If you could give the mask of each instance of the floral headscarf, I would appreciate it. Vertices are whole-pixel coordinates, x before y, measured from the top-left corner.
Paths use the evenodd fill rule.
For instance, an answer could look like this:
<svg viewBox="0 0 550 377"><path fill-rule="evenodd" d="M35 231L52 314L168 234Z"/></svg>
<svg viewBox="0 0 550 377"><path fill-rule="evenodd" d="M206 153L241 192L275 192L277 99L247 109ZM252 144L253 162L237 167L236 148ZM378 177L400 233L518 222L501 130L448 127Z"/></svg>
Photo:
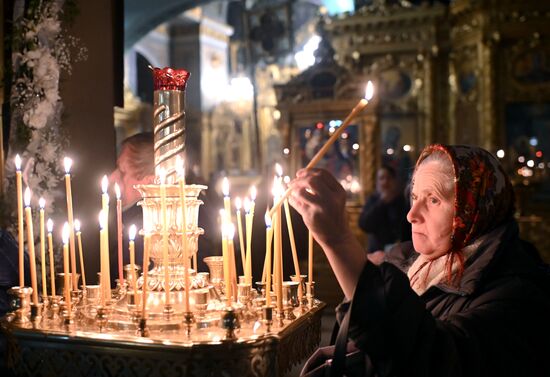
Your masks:
<svg viewBox="0 0 550 377"><path fill-rule="evenodd" d="M453 223L451 252L456 252L461 250L480 236L489 232L511 218L514 212L514 196L511 183L497 159L487 151L481 148L472 146L452 146L437 144L425 147L416 164L417 168L425 158L436 151L441 151L451 159L453 165L455 177L455 211Z"/></svg>

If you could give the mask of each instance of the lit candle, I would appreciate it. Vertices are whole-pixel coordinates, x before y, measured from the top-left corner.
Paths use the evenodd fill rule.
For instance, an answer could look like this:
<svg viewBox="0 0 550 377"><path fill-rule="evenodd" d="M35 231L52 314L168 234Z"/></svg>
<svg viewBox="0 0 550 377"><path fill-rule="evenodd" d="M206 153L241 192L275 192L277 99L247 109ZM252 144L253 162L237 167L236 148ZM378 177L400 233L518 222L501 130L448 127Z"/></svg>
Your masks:
<svg viewBox="0 0 550 377"><path fill-rule="evenodd" d="M224 177L222 183L222 190L224 198L224 207L226 218L222 219L222 223L231 221L230 220L231 214L230 209L230 205L229 186L229 182L227 177Z"/></svg>
<svg viewBox="0 0 550 377"><path fill-rule="evenodd" d="M51 296L56 296L55 279L55 265L54 261L53 242L52 231L53 233L53 221L50 219L47 220L48 240L48 247L50 266L50 278L51 292Z"/></svg>
<svg viewBox="0 0 550 377"><path fill-rule="evenodd" d="M42 293L43 301L47 296L46 271L46 264L45 241L45 232L44 215L45 199L41 197L39 200L39 221L40 243L41 267L42 289Z"/></svg>
<svg viewBox="0 0 550 377"><path fill-rule="evenodd" d="M72 200L71 177L70 172L72 165L72 159L65 157L64 159L65 177L66 195L67 207L67 211L69 230L69 243L71 271L72 285L73 289L77 289L77 281L76 262L75 239L73 217L73 204Z"/></svg>
<svg viewBox="0 0 550 377"><path fill-rule="evenodd" d="M288 201L286 198L284 201L284 209L286 218L289 237L292 254L295 272L296 277L300 277L301 276L295 241L290 210ZM298 294L299 302L301 302L303 297L303 293L302 284L298 284Z"/></svg>
<svg viewBox="0 0 550 377"><path fill-rule="evenodd" d="M165 186L166 174L164 168L159 168L158 173L160 180L160 187L161 209L162 231L162 251L164 266L165 288L165 305L170 305L170 277L169 272L168 239L167 225L166 192L166 184Z"/></svg>
<svg viewBox="0 0 550 377"><path fill-rule="evenodd" d="M189 267L189 258L187 244L187 227L186 214L187 208L186 204L185 177L185 167L183 161L178 154L176 161L176 168L179 179L179 186L182 216L181 224L182 242L182 247L184 259L184 278L185 300L185 312L190 313L190 290Z"/></svg>
<svg viewBox="0 0 550 377"><path fill-rule="evenodd" d="M82 283L85 290L86 287L86 281L84 264L83 251L82 245L81 226L79 219L75 219L74 224L79 252L80 266L82 277Z"/></svg>
<svg viewBox="0 0 550 377"><path fill-rule="evenodd" d="M243 231L241 215L242 202L240 197L237 197L235 200L237 223L237 224L239 239L241 255L242 263L243 275L246 269L246 259L245 254L246 252L244 244Z"/></svg>
<svg viewBox="0 0 550 377"><path fill-rule="evenodd" d="M119 280L122 287L124 283L123 268L123 256L122 245L123 241L122 228L122 213L121 196L121 192L118 183L115 183L116 205L117 227L117 240L118 262L118 270Z"/></svg>
<svg viewBox="0 0 550 377"><path fill-rule="evenodd" d="M105 273L104 288L106 296L110 301L111 295L111 288L110 265L110 257L109 234L109 202L110 200L108 192L108 177L104 175L101 182L102 194L101 200L102 202L102 208L104 221L103 226L103 234L104 252L105 258L104 262L105 266L104 265Z"/></svg>
<svg viewBox="0 0 550 377"><path fill-rule="evenodd" d="M246 241L246 253L245 260L246 258L245 271L245 279L247 284L252 284L252 264L251 257L252 249L251 251L252 232L253 218L251 212L251 203L249 199L245 198L244 202L245 214Z"/></svg>
<svg viewBox="0 0 550 377"><path fill-rule="evenodd" d="M150 235L145 233L144 238L144 243L143 266L143 273L142 296L142 316L145 320L146 316L147 293L148 287L148 280L147 282L148 274L149 261L150 243Z"/></svg>
<svg viewBox="0 0 550 377"><path fill-rule="evenodd" d="M275 277L275 281L277 301L277 309L279 313L283 310L282 293L283 272L282 263L282 225L281 208L279 207L275 212L274 225L274 253ZM276 178L274 185L275 196L278 200L281 194L281 188L280 181Z"/></svg>
<svg viewBox="0 0 550 377"><path fill-rule="evenodd" d="M255 208L255 202L257 195L257 191L256 186L252 185L250 189L250 196L251 204L250 211L252 215L253 216L254 216Z"/></svg>
<svg viewBox="0 0 550 377"><path fill-rule="evenodd" d="M107 219L103 210L101 210L99 214L100 238L100 287L101 293L100 297L101 301L101 305L104 306L109 301L111 296L110 285L110 279L108 279L108 268L107 261L109 257L108 252L108 248L106 236Z"/></svg>
<svg viewBox="0 0 550 377"><path fill-rule="evenodd" d="M227 225L225 222L222 226L222 247L223 267L224 281L225 285L226 303L227 306L231 306L231 287L230 278L229 263L228 246L228 242ZM222 211L224 212L220 211L220 215L222 215L222 219L226 217L225 210Z"/></svg>
<svg viewBox="0 0 550 377"><path fill-rule="evenodd" d="M65 221L62 232L63 250L63 255L64 277L64 298L66 305L67 312L71 314L71 302L70 291L69 268L69 246L68 246L70 235L70 225Z"/></svg>
<svg viewBox="0 0 550 377"><path fill-rule="evenodd" d="M32 298L33 304L37 305L38 303L37 281L36 270L36 262L35 257L34 238L33 231L32 214L30 205L31 197L31 192L28 186L25 190L24 195L25 210L27 231L28 246L29 252L30 266L32 293Z"/></svg>
<svg viewBox="0 0 550 377"><path fill-rule="evenodd" d="M134 295L136 292L136 284L135 261L135 242L134 242L137 231L136 225L132 224L129 229L129 246L130 264L130 268L132 280L131 282Z"/></svg>
<svg viewBox="0 0 550 377"><path fill-rule="evenodd" d="M305 168L308 169L312 168L320 161L330 148L335 141L338 140L340 136L356 116L364 110L373 96L374 92L374 87L371 81L368 81L365 92L365 97L361 99L348 115L343 122L310 161ZM283 204L283 200L290 194L291 189L289 187L279 200L279 201L275 203L270 212L271 217L279 207Z"/></svg>
<svg viewBox="0 0 550 377"><path fill-rule="evenodd" d="M265 284L266 300L266 306L271 306L271 268L271 255L272 241L273 235L272 222L266 210L265 218L266 228L266 253L264 266L265 280L266 286Z"/></svg>
<svg viewBox="0 0 550 377"><path fill-rule="evenodd" d="M19 287L25 287L24 276L24 255L25 251L24 246L24 241L23 198L22 184L21 163L21 159L18 153L15 157L16 177L17 204L18 222L18 235L19 257Z"/></svg>

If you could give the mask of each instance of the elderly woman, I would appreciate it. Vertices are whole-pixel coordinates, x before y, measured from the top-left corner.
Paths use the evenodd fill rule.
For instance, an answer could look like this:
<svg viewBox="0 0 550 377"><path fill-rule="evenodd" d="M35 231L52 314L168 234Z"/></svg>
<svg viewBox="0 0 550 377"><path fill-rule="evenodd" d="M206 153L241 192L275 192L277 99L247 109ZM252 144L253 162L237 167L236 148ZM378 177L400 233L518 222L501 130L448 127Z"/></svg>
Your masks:
<svg viewBox="0 0 550 377"><path fill-rule="evenodd" d="M346 197L343 189L325 170L300 170L292 184L291 204L302 214L305 222L324 251L346 296L346 300L336 311L340 319L352 303L349 336L368 359L368 375L399 376L550 376L548 353L550 349L550 280L547 272L526 250L518 235L518 227L513 217L513 191L509 180L495 158L485 150L476 147L433 145L423 151L417 163L413 179L410 210L406 218L412 225L412 243L401 244L390 252L386 262L377 267L367 260L366 254L349 229L344 206Z"/></svg>

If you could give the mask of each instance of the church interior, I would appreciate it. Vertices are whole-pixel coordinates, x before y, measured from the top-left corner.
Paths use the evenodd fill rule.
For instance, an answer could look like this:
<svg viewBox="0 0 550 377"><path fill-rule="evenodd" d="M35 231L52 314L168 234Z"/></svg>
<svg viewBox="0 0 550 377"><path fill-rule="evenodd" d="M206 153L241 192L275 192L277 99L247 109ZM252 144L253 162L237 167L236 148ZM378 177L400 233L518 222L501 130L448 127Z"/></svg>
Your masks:
<svg viewBox="0 0 550 377"><path fill-rule="evenodd" d="M19 0L3 2L0 10L3 26L0 34L2 126L1 140L2 228L17 233L15 201L16 152L33 161L23 167L24 184L43 193L55 223L62 224L66 211L63 155L73 158L72 197L82 224L82 261L90 280L102 269L99 252L101 242L96 223L101 194L100 177L117 169L117 159L124 140L139 133L157 133L153 119L158 115L152 69L169 67L190 72L185 91L185 163L195 182L208 187L202 201L223 205L223 177L229 177L232 197L246 196L251 185L258 187L258 203L264 200L253 222L262 224L270 189L265 183L277 163L290 179L311 160L319 149L336 131L363 95L368 81L373 82L375 95L364 111L357 115L317 166L328 170L347 192L346 208L351 229L364 246L369 238L357 224L366 199L375 191L378 168L390 165L405 189L423 148L433 143L480 146L496 156L512 182L515 195L515 217L522 238L532 244L546 263L550 263L550 3L542 1L476 0L98 0ZM63 21L55 27L44 20L42 35L38 30L34 40L49 39L36 61L45 69L48 82L38 94L32 91L39 74L27 75L33 68L21 30L33 30L29 23L17 23L28 13L44 6ZM315 296L327 306L326 315L332 317L343 296L331 267L318 244L314 246ZM293 213L300 270L308 271L308 233L298 214ZM215 234L209 251L198 249L198 257L222 254L222 236ZM33 96L43 98L43 108L26 109ZM63 257L61 238L54 234L55 254ZM323 342L333 321L323 325ZM270 375L297 375L296 367L279 374ZM32 372L29 366L22 375L49 375ZM290 249L285 254L291 269L293 265Z"/></svg>

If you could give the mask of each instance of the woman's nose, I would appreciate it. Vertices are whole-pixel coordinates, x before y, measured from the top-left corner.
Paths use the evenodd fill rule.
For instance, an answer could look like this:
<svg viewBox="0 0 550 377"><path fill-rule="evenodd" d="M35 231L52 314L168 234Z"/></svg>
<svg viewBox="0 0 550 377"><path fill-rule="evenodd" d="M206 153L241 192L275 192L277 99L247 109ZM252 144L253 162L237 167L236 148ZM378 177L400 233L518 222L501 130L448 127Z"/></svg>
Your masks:
<svg viewBox="0 0 550 377"><path fill-rule="evenodd" d="M408 222L412 224L417 223L419 220L418 206L417 204L418 202L413 201L410 209L406 217Z"/></svg>

